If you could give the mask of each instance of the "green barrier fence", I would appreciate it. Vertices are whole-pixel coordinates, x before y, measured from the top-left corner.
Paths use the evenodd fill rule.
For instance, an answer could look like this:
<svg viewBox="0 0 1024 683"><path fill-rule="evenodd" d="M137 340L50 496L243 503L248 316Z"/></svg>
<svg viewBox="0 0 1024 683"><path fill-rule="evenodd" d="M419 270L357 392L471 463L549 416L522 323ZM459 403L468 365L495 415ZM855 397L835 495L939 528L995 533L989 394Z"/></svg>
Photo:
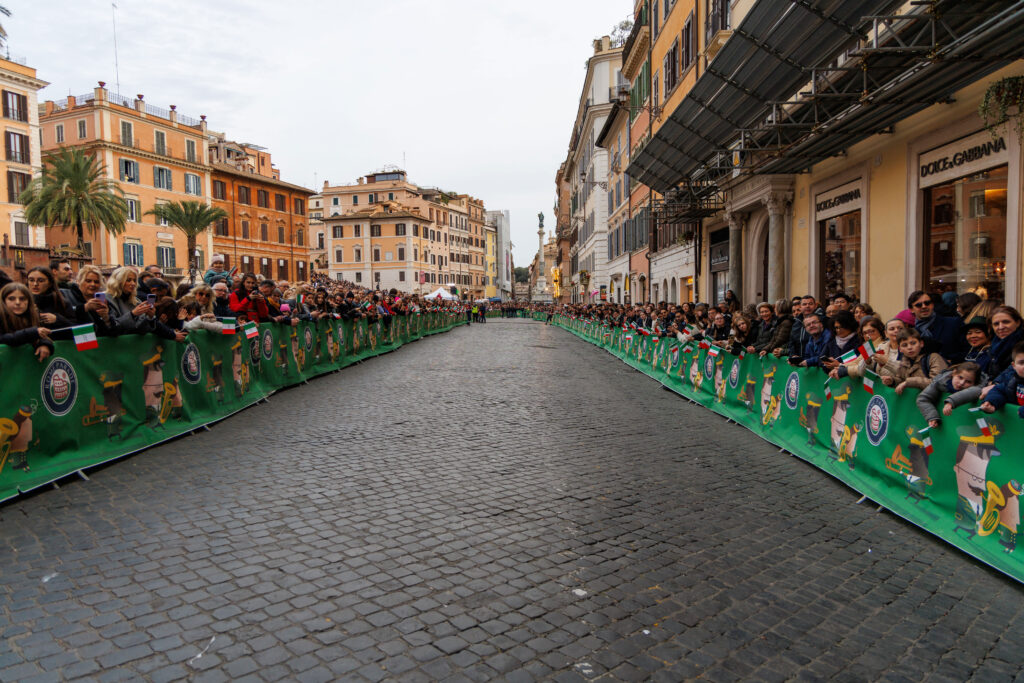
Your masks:
<svg viewBox="0 0 1024 683"><path fill-rule="evenodd" d="M582 319L556 315L555 324L600 347L679 394L736 422L763 438L823 470L888 509L1017 580L1024 581L1024 556L1015 552L1020 516L1019 498L1024 477L1024 424L1013 406L991 415L960 407L936 429L930 429L915 405L918 390L909 390L900 396L877 380L873 383L850 378L825 382L827 375L818 368L797 368L780 359L749 354L742 358L700 343L681 344L674 338L660 339ZM535 314L537 320L546 320L546 314Z"/></svg>
<svg viewBox="0 0 1024 683"><path fill-rule="evenodd" d="M433 313L392 318L390 324L340 321L301 322L298 326L263 324L248 334L243 329L228 335L206 331L190 332L186 344L160 339L151 334L101 338L99 348L79 352L72 341L57 342L54 355L40 364L29 346L0 347L0 367L5 385L0 400L0 500L4 500L77 471L132 453L225 417L259 401L279 389L395 349L408 342L467 323L465 314Z"/></svg>

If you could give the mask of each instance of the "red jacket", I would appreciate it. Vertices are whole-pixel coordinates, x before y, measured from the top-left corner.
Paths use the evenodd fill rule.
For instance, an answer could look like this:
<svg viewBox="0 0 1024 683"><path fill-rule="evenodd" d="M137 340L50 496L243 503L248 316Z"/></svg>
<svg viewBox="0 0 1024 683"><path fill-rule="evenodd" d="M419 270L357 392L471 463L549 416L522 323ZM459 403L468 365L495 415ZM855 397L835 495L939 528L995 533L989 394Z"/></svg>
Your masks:
<svg viewBox="0 0 1024 683"><path fill-rule="evenodd" d="M265 299L251 300L247 294L239 300L238 289L230 294L229 303L229 308L238 316L245 316L248 321L257 322L264 322L269 320L269 312Z"/></svg>

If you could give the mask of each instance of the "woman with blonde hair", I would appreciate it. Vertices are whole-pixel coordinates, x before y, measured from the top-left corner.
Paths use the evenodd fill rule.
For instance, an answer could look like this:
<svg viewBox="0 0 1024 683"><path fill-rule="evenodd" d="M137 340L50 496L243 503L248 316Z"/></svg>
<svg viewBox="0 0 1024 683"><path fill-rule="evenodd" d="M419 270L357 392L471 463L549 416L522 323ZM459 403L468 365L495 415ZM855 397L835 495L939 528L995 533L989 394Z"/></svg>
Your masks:
<svg viewBox="0 0 1024 683"><path fill-rule="evenodd" d="M115 321L110 317L110 310L106 302L106 294L96 297L106 285L106 280L101 270L97 266L86 264L80 267L76 282L69 283L67 287L63 288L64 296L73 313L76 320L80 323L94 323L97 334L111 336L117 334Z"/></svg>
<svg viewBox="0 0 1024 683"><path fill-rule="evenodd" d="M204 283L195 286L186 294L178 300L183 305L194 301L199 304L201 311L201 315L214 315L214 293L211 286Z"/></svg>
<svg viewBox="0 0 1024 683"><path fill-rule="evenodd" d="M136 333L140 334L152 331L155 327L155 303L147 300L140 302L136 295L138 283L138 276L134 268L128 267L119 267L113 271L107 282L106 297L111 316L123 333Z"/></svg>

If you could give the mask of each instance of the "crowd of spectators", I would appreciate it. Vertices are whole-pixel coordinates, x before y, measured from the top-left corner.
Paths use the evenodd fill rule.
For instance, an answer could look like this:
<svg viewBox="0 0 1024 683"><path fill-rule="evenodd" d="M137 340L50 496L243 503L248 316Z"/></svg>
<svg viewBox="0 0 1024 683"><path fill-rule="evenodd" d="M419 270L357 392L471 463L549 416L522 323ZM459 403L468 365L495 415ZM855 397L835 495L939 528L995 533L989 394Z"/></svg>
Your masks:
<svg viewBox="0 0 1024 683"><path fill-rule="evenodd" d="M916 399L922 413L934 428L958 406L979 404L984 412L993 412L1007 404L1018 406L1018 414L1024 419L1024 327L1020 313L1014 307L980 297L972 292L941 299L921 289L909 295L906 308L884 318L869 305L841 292L822 302L810 294L743 307L731 290L718 305L682 303L534 305L533 310L592 318L607 325L638 329L664 337L676 337L680 343L704 340L736 355L753 354L783 358L796 367L816 368L831 378L876 376L899 395L911 388L922 390Z"/></svg>
<svg viewBox="0 0 1024 683"><path fill-rule="evenodd" d="M97 337L110 337L131 334L149 334L182 343L190 332L203 329L220 333L227 319L237 325L247 322L298 325L299 321L313 321L325 318L351 320L365 319L372 324L379 320L389 327L394 317L434 311L462 312L468 309L459 301L430 299L396 290L373 291L346 281L336 281L315 273L308 282L276 281L261 275L225 269L223 257L216 255L201 281L174 286L164 278L159 266L117 267L107 276L96 266L84 265L75 273L69 260L54 260L49 267L35 267L26 272L25 284L14 282L0 270L0 344L12 346L31 345L40 362L54 353L53 340L73 339L73 328L91 324Z"/></svg>

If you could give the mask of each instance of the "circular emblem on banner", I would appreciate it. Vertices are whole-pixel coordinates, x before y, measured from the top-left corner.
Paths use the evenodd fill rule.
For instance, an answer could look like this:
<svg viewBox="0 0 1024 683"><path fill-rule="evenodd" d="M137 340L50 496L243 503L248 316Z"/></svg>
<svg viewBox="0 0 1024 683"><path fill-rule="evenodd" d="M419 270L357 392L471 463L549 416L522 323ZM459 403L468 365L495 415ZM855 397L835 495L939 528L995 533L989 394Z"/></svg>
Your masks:
<svg viewBox="0 0 1024 683"><path fill-rule="evenodd" d="M800 390L800 381L799 374L794 371L789 376L786 382L785 389L785 400L787 407L793 410L797 409Z"/></svg>
<svg viewBox="0 0 1024 683"><path fill-rule="evenodd" d="M258 365L261 360L261 347L262 341L261 337L257 337L249 340L249 348L250 360L253 365Z"/></svg>
<svg viewBox="0 0 1024 683"><path fill-rule="evenodd" d="M201 357L198 347L193 343L188 343L183 352L181 360L181 373L186 382L190 384L197 384L201 378Z"/></svg>
<svg viewBox="0 0 1024 683"><path fill-rule="evenodd" d="M78 387L77 377L72 365L63 358L54 357L48 366L41 379L41 397L49 412L55 416L63 416L71 410L77 397Z"/></svg>
<svg viewBox="0 0 1024 683"><path fill-rule="evenodd" d="M706 355L704 363L704 374L707 379L711 379L714 375L715 361L715 357L710 355Z"/></svg>
<svg viewBox="0 0 1024 683"><path fill-rule="evenodd" d="M313 333L311 327L306 327L303 334L303 339L305 348L308 352L313 348Z"/></svg>
<svg viewBox="0 0 1024 683"><path fill-rule="evenodd" d="M262 335L261 342L263 358L269 362L273 356L273 346L274 342L272 333L269 329L265 329Z"/></svg>
<svg viewBox="0 0 1024 683"><path fill-rule="evenodd" d="M889 413L887 403L883 397L876 395L869 400L866 410L865 419L866 429L868 441L874 446L878 446L886 436L889 424Z"/></svg>
<svg viewBox="0 0 1024 683"><path fill-rule="evenodd" d="M740 359L735 359L732 364L728 380L730 385L733 389L737 388L740 372Z"/></svg>

